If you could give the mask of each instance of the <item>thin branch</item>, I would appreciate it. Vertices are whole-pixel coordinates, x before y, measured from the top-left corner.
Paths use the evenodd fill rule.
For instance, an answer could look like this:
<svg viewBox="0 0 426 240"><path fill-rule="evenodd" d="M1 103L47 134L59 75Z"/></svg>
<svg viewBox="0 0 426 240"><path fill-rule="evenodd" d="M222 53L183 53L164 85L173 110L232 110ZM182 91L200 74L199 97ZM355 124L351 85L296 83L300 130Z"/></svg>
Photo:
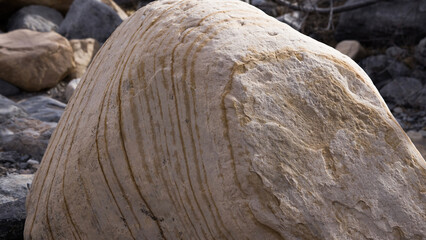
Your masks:
<svg viewBox="0 0 426 240"><path fill-rule="evenodd" d="M328 23L326 30L327 28L327 30L334 29L333 20L334 7L333 0L330 0L330 11Z"/></svg>
<svg viewBox="0 0 426 240"><path fill-rule="evenodd" d="M314 13L329 14L331 10L336 14L339 13L356 9L368 6L383 1L388 1L386 0L367 0L362 2L358 2L353 4L345 5L332 8L319 8L315 7L299 6L292 3L287 0L271 0L280 5L285 6L293 10L305 12L310 13Z"/></svg>

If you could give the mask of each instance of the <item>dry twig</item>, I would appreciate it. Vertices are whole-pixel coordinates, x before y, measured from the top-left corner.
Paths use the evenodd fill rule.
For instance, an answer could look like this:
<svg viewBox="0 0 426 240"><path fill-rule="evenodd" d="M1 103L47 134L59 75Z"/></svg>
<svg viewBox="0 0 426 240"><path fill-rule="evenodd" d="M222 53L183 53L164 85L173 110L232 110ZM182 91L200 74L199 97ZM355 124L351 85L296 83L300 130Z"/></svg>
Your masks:
<svg viewBox="0 0 426 240"><path fill-rule="evenodd" d="M280 5L285 6L293 10L300 11L308 13L330 14L331 10L334 14L352 10L353 10L364 7L383 1L388 1L386 0L367 0L365 1L352 4L335 7L331 6L330 8L321 8L309 6L302 6L296 5L292 3L287 0L271 0Z"/></svg>

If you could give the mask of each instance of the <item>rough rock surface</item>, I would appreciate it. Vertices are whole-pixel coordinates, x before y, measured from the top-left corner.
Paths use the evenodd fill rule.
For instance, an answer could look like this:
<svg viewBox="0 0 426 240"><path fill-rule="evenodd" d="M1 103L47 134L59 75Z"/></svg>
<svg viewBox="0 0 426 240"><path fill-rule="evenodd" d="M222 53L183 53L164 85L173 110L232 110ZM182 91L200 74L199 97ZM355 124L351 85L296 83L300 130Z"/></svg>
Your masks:
<svg viewBox="0 0 426 240"><path fill-rule="evenodd" d="M88 66L99 49L100 45L99 43L96 39L90 38L86 39L76 39L70 40L70 43L72 47L73 51L74 58L75 64L76 67L70 75L71 78L79 78L85 73Z"/></svg>
<svg viewBox="0 0 426 240"><path fill-rule="evenodd" d="M11 31L19 29L27 29L35 31L43 32L56 31L63 20L62 14L54 9L48 7L36 5L32 5L23 8L18 11L9 19L7 29L8 27L8 31Z"/></svg>
<svg viewBox="0 0 426 240"><path fill-rule="evenodd" d="M206 0L158 1L135 13L115 31L94 59L60 121L36 175L27 203L26 239L57 239L63 236L86 239L351 239L421 239L426 237L425 213L426 163L389 111L370 79L350 58L329 47L301 34L255 8L237 0L221 1Z"/></svg>
<svg viewBox="0 0 426 240"><path fill-rule="evenodd" d="M44 33L28 30L17 30L8 33L0 35L0 78L18 87L27 91L38 91L42 89L53 87L69 73L74 66L72 53L72 49L67 39L54 32L48 32Z"/></svg>
<svg viewBox="0 0 426 240"><path fill-rule="evenodd" d="M122 21L121 17L113 9L103 2L94 0L75 0L71 6L67 14L58 31L62 35L69 39L75 39L94 38L103 44L106 40L115 29Z"/></svg>

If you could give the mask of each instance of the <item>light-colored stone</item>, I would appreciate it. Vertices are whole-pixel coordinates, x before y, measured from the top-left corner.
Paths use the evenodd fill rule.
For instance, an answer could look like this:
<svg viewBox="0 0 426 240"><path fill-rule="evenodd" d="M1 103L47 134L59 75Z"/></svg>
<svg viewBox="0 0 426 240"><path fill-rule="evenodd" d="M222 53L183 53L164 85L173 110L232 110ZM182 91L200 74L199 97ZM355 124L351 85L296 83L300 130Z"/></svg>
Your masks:
<svg viewBox="0 0 426 240"><path fill-rule="evenodd" d="M0 35L0 78L18 87L27 91L37 91L55 86L61 80L72 70L74 66L72 54L72 49L67 39L54 32L39 32L28 30L18 30Z"/></svg>
<svg viewBox="0 0 426 240"><path fill-rule="evenodd" d="M59 123L37 173L27 203L28 216L24 235L26 239L56 239L66 235L71 239L421 239L426 237L425 185L426 181L425 161L395 120L369 78L349 57L290 28L252 6L236 0L221 1L207 0L168 1L162 0L149 5L133 15L112 34L88 69Z"/></svg>
<svg viewBox="0 0 426 240"><path fill-rule="evenodd" d="M356 60L362 58L366 54L365 50L359 42L355 40L346 40L338 43L335 48L342 53L348 56L352 59Z"/></svg>
<svg viewBox="0 0 426 240"><path fill-rule="evenodd" d="M69 82L67 86L65 91L66 101L68 102L71 98L77 87L80 82L81 79L79 77L78 79L74 79Z"/></svg>
<svg viewBox="0 0 426 240"><path fill-rule="evenodd" d="M72 47L73 51L75 66L76 66L72 73L70 77L73 78L78 78L82 77L93 58L99 49L100 45L98 41L94 39L90 38L86 39L76 39L70 40L70 43Z"/></svg>

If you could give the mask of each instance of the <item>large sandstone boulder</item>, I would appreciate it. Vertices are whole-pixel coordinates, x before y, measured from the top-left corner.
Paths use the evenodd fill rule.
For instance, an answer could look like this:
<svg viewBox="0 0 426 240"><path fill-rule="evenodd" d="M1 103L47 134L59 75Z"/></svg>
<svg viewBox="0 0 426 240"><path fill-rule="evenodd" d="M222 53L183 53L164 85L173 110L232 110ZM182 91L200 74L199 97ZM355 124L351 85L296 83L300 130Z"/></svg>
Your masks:
<svg viewBox="0 0 426 240"><path fill-rule="evenodd" d="M43 33L24 29L26 30L18 30L0 35L0 78L18 87L27 91L36 91L54 86L66 76L74 68L73 57L73 51L67 39L54 32Z"/></svg>
<svg viewBox="0 0 426 240"><path fill-rule="evenodd" d="M331 48L299 33L249 5L237 0L222 1L206 0L171 1L163 0L149 5L133 15L116 30L94 59L55 130L34 181L27 202L26 239L300 239L421 239L426 237L425 215L426 163L391 114L370 79L350 58Z"/></svg>

